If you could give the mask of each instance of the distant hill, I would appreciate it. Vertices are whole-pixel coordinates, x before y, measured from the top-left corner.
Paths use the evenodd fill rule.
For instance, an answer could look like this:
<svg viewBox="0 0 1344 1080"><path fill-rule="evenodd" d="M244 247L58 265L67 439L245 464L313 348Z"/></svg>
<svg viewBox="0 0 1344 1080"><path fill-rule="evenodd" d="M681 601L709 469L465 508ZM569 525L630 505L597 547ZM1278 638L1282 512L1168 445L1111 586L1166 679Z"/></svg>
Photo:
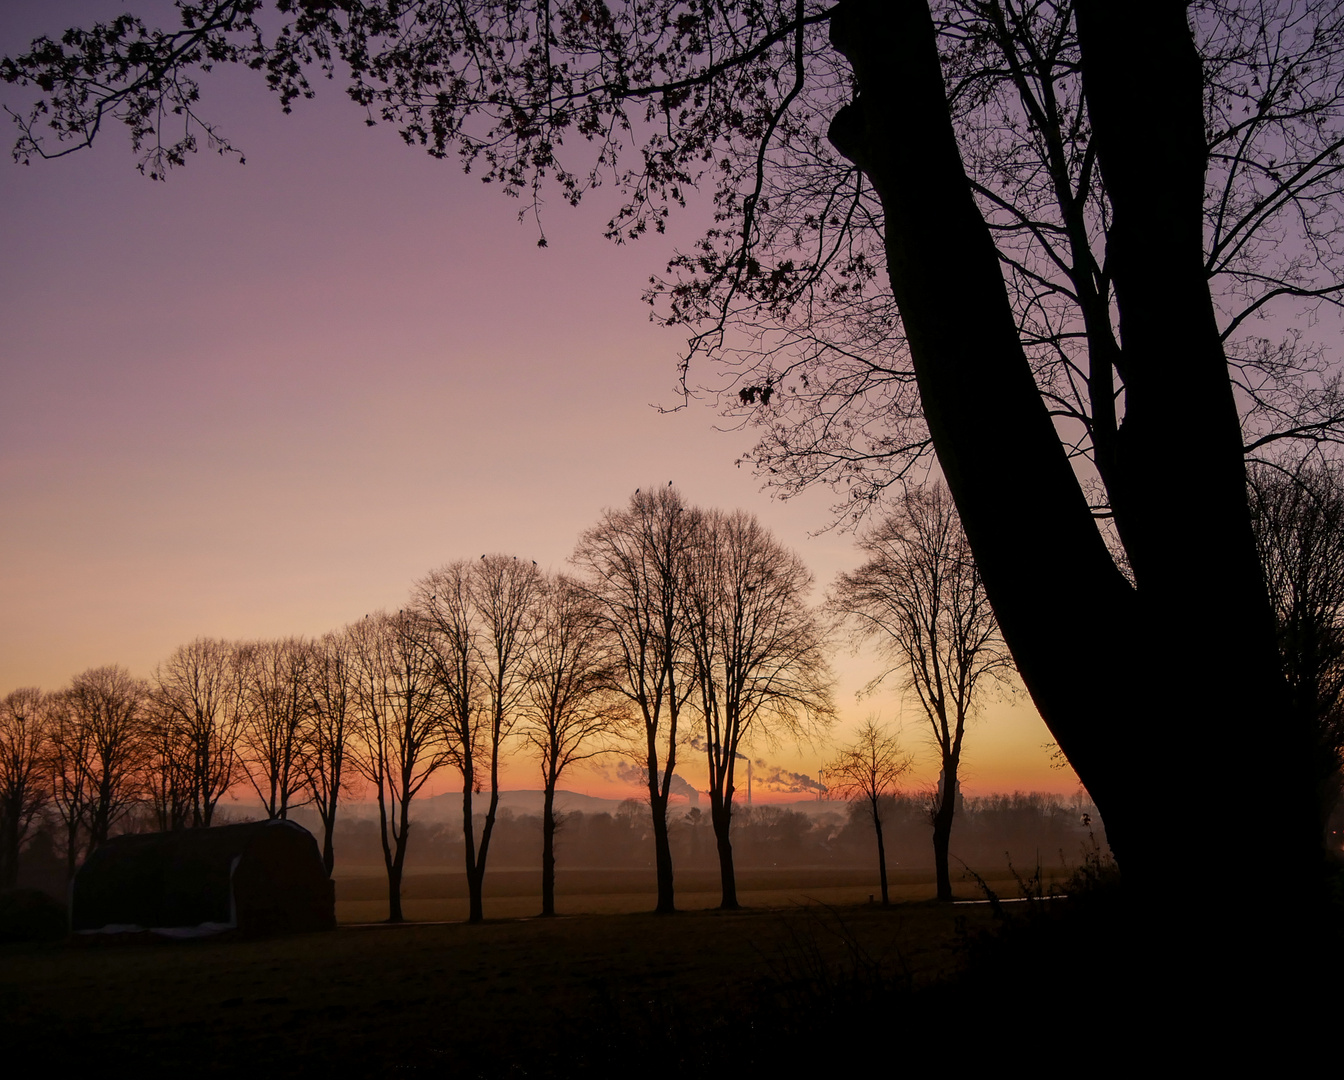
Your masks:
<svg viewBox="0 0 1344 1080"><path fill-rule="evenodd" d="M458 822L461 814L461 792L449 792L440 795L415 799L411 805L411 819L425 822ZM614 814L625 800L596 797L560 789L556 794L556 808L560 813ZM542 815L544 792L539 789L500 791L500 813L518 817ZM844 802L803 798L793 802L755 803L757 807L767 806L803 814L811 818L826 815L847 815L849 805ZM342 804L339 816L356 820L377 819L377 804L373 801L350 801ZM260 807L240 802L229 807L230 820L247 820L265 816ZM290 815L311 829L318 828L316 812L309 807L298 807ZM686 802L673 802L669 807L670 816L677 817L692 809ZM475 797L473 808L476 814L483 814L488 807L488 793ZM746 805L740 796L734 802L735 811L743 809ZM700 808L707 818L709 807L707 798L701 801Z"/></svg>

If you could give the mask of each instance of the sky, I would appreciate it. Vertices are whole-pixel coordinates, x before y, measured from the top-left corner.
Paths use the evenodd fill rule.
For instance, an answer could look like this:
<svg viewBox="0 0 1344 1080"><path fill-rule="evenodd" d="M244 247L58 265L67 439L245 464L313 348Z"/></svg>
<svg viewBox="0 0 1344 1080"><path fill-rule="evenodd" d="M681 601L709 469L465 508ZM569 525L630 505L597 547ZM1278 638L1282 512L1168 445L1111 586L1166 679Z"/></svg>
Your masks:
<svg viewBox="0 0 1344 1080"><path fill-rule="evenodd" d="M816 591L859 562L852 534L829 530L831 492L814 490L781 503L736 458L754 442L750 431L725 431L713 408L699 402L677 412L677 362L685 334L651 323L641 288L707 221L706 201L695 201L664 236L619 246L601 238L612 204L602 192L575 211L556 198L544 209L545 249L534 220L518 221L519 204L446 162L405 147L389 125L371 127L331 83L287 117L251 72L223 71L203 82L205 111L246 154L246 165L202 151L161 184L142 177L122 131L110 126L91 150L24 167L0 160L0 696L22 685L55 689L86 668L117 663L144 677L178 645L200 636L239 639L321 634L378 609L402 605L416 579L449 561L501 550L561 571L581 532L639 488L675 482L690 503L753 512L814 571ZM1049 736L1024 693L993 695L966 737L963 791L1075 790L1075 776L1049 766ZM914 784L935 784L938 770L915 709L891 689L857 700L878 660L842 647L836 653L838 722L829 745L759 745L752 755L808 775L870 714L900 726L919 760ZM0 14L0 53L14 54L35 36L136 7L123 0L7 0ZM574 776L563 786L601 796L624 791L611 767ZM0 101L21 110L26 92L0 86ZM516 787L538 786L524 766L506 778ZM699 787L694 763L681 771Z"/></svg>

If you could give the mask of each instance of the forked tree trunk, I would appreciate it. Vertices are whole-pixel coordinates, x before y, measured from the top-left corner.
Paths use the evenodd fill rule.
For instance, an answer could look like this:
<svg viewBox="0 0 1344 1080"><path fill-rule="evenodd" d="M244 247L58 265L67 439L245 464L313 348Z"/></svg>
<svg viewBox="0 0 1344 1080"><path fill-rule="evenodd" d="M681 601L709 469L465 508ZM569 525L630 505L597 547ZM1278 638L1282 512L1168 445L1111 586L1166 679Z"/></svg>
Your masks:
<svg viewBox="0 0 1344 1080"><path fill-rule="evenodd" d="M1209 801L1230 776L1254 776L1274 794L1229 805L1230 820L1216 831L1214 865L1232 865L1250 845L1264 852L1286 888L1305 887L1312 867L1309 799L1293 789L1302 775L1302 734L1287 727L1272 622L1250 535L1239 424L1204 273L1201 248L1202 159L1187 152L1203 146L1201 78L1182 5L1079 3L1082 65L1095 139L1115 212L1111 239L1126 367L1126 411L1117 458L1129 476L1113 509L1138 580L1132 588L1107 551L1035 383L1020 341L994 244L970 191L950 120L932 19L921 0L842 0L831 23L832 41L853 65L859 96L832 121L831 142L864 170L882 201L889 277L901 313L929 429L1005 639L1044 720L1102 812L1111 846L1130 879L1157 889L1180 881L1190 855L1167 805L1140 778L1174 767L1207 778ZM1070 610L1041 600L1062 582L1073 599Z"/></svg>
<svg viewBox="0 0 1344 1080"><path fill-rule="evenodd" d="M380 815L382 819L384 856L388 880L389 900L389 910L388 923L398 923L404 921L401 892L409 826L409 807L403 799L398 806L396 812L399 819L397 833L393 836L394 846L388 844L388 824L383 802L380 795Z"/></svg>
<svg viewBox="0 0 1344 1080"><path fill-rule="evenodd" d="M388 896L389 910L388 923L399 923L404 921L401 893L403 870L399 857L387 867L388 881Z"/></svg>
<svg viewBox="0 0 1344 1080"><path fill-rule="evenodd" d="M830 141L864 171L882 202L888 269L932 440L1006 643L1038 711L1100 810L1128 890L1159 898L1208 873L1225 874L1255 852L1259 878L1272 883L1252 920L1233 903L1202 906L1197 926L1169 918L1156 903L1136 917L1134 943L1180 968L1228 1012L1263 998L1237 992L1238 986L1297 986L1289 957L1309 955L1325 924L1324 876L1310 783L1311 732L1292 716L1249 522L1241 429L1215 317L1203 257L1203 76L1183 5L1157 0L1078 0L1079 59L1091 131L1112 212L1106 259L1118 306L1125 413L1107 486L1135 582L1125 579L1107 550L1035 382L1019 337L997 251L970 189L955 140L930 12L924 0L840 0L830 26L832 43L852 64L858 96L832 119ZM1182 807L1218 808L1194 853L1181 823ZM1173 776L1187 777L1179 807L1153 790Z"/></svg>

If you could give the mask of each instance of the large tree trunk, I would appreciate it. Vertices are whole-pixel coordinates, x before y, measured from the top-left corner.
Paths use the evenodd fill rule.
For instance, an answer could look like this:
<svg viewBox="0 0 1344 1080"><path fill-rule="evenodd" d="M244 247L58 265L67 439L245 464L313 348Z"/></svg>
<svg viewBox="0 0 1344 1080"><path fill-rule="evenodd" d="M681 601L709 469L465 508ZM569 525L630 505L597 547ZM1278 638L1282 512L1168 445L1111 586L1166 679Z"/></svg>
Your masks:
<svg viewBox="0 0 1344 1080"><path fill-rule="evenodd" d="M1079 770L1104 816L1121 794L1111 774L1134 775L1128 749L1098 752L1086 736L1054 718L1090 708L1097 728L1120 733L1126 716L1137 712L1143 696L1112 680L1135 611L1131 590L1107 553L1037 389L1021 345L991 238L971 195L948 114L932 23L924 4L913 0L883 4L844 0L831 24L832 39L853 65L860 94L834 118L829 134L837 149L862 167L882 200L889 276L907 336L928 426L993 606L1022 678L1075 768ZM1086 601L1088 613L1105 613L1085 635L1042 600L1041 593L1060 580ZM1111 839L1118 854L1126 850L1122 811ZM1115 691L1098 698L1102 686Z"/></svg>
<svg viewBox="0 0 1344 1080"><path fill-rule="evenodd" d="M1293 792L1302 738L1279 725L1285 711L1271 621L1251 542L1243 483L1240 433L1200 257L1202 157L1192 161L1189 146L1203 147L1198 67L1180 5L1110 8L1096 37L1086 31L1092 14L1082 5L1084 73L1089 93L1114 95L1128 127L1094 106L1092 120L1109 191L1109 163L1119 157L1124 175L1113 192L1118 291L1128 387L1121 451L1126 497L1114 507L1138 580L1131 588L1106 550L1035 384L1017 332L994 245L965 178L948 110L931 17L921 0L842 0L831 27L833 43L853 64L859 96L832 121L831 142L865 171L882 201L890 281L903 321L930 431L1006 641L1044 720L1103 813L1109 841L1129 880L1166 888L1189 872L1189 853L1169 805L1140 780L1170 763L1201 778L1193 794L1201 804L1223 797L1233 776L1268 780L1275 796L1232 811L1236 825L1212 831L1214 865L1229 865L1256 843L1285 885L1302 884L1310 863L1302 795ZM1061 581L1078 605L1070 611L1043 600Z"/></svg>
<svg viewBox="0 0 1344 1080"><path fill-rule="evenodd" d="M711 789L711 819L715 833L721 876L721 899L720 910L737 910L739 905L736 892L734 862L731 841L731 824L732 808L731 793L726 797L721 797Z"/></svg>
<svg viewBox="0 0 1344 1080"><path fill-rule="evenodd" d="M1206 164L1202 68L1182 6L1147 0L1124 7L1083 0L1077 10L1084 87L1099 162L1114 215L1106 257L1117 295L1126 386L1126 413L1117 450L1126 498L1115 508L1136 581L1143 630L1140 655L1150 692L1165 699L1163 738L1179 761L1196 763L1207 782L1256 775L1257 799L1226 799L1213 858L1227 866L1253 849L1282 889L1310 888L1321 851L1312 829L1307 773L1311 742L1309 727L1290 709L1277 651L1273 619L1251 530L1241 428L1209 288L1203 250L1203 201ZM1189 853L1176 849L1169 814L1133 784L1127 815L1138 820L1146 839L1138 859L1151 861L1151 874L1173 878L1185 868Z"/></svg>

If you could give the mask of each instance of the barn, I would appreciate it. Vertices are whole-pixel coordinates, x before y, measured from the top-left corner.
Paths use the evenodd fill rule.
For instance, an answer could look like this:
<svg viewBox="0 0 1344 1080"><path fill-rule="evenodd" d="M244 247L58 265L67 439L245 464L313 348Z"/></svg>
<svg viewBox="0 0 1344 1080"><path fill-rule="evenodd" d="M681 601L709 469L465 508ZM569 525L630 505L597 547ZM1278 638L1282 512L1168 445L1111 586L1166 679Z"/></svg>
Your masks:
<svg viewBox="0 0 1344 1080"><path fill-rule="evenodd" d="M171 936L194 936L234 929L245 934L298 932L335 929L334 884L328 879L315 839L305 828L288 820L274 820L152 834L130 834L112 838L91 854L74 878L71 897L71 929L77 933L109 933L151 930Z"/></svg>

